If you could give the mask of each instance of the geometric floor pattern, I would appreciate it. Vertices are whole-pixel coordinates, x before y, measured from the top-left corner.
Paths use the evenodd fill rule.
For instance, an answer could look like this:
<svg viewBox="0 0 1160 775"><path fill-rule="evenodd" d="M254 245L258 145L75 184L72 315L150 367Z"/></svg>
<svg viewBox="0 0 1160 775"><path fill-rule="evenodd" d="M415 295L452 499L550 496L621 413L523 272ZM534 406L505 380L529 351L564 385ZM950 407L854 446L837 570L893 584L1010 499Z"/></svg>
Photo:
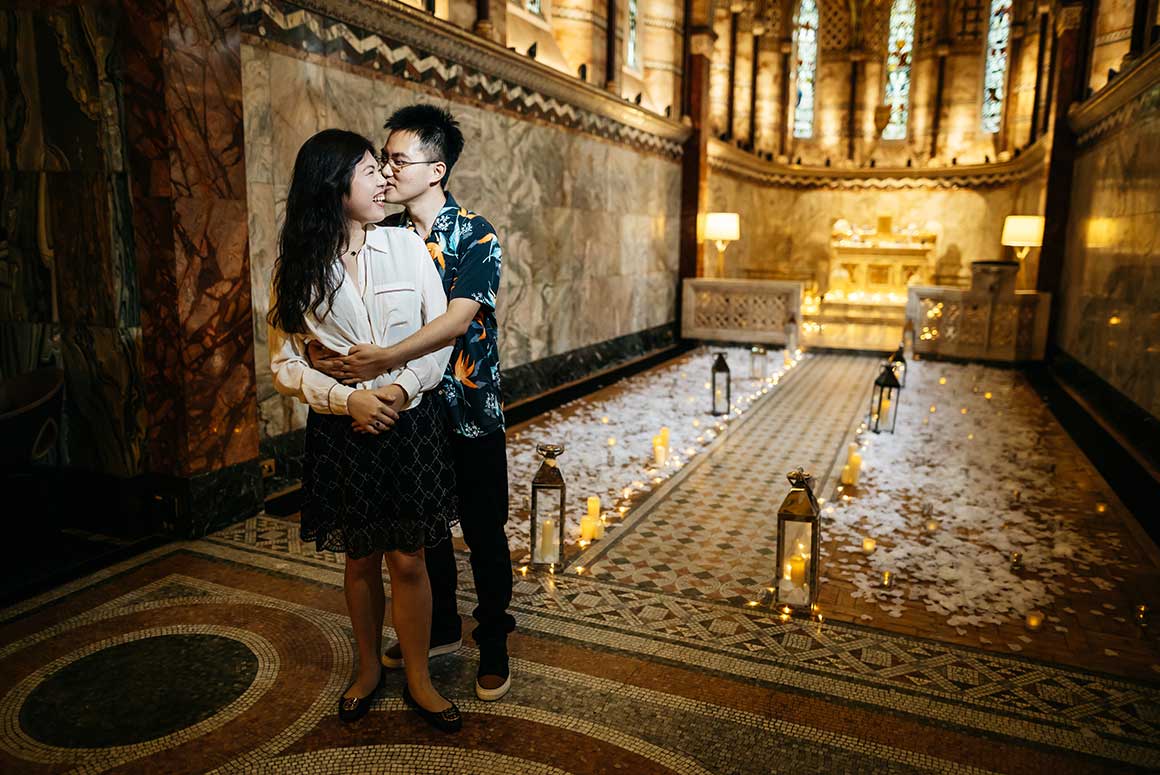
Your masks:
<svg viewBox="0 0 1160 775"><path fill-rule="evenodd" d="M617 532L611 542L596 545L579 562L599 579L644 588L740 603L761 598L775 574L776 512L789 487L786 473L800 466L815 476L815 494L829 492L829 474L845 449L843 442L851 433L853 423L868 402L868 388L878 370L875 358L833 355L810 357L791 373L777 388L776 398L757 404L714 450L644 516L648 524Z"/></svg>
<svg viewBox="0 0 1160 775"><path fill-rule="evenodd" d="M298 542L296 521L260 515L203 540L166 546L0 612L0 768L1 772L298 773L719 773L1118 772L1160 769L1160 685L842 623L785 622L738 601L763 585L769 566L762 556L720 565L679 552L648 557L659 576L613 560L652 549L635 543L648 531L656 543L681 544L681 512L728 506L701 500L719 478L722 456L742 455L753 461L747 483L720 483L746 520L762 518L784 493L784 471L801 464L824 477L862 406L865 359L818 355L731 427L712 449L641 506L606 545L573 563L587 565L585 573L515 576L512 692L498 704L477 702L472 691L477 654L470 646L432 662L433 679L464 711L464 731L448 737L426 728L401 702L402 676L394 672L366 719L348 727L337 720L333 709L353 670L351 632L342 597L342 559ZM466 616L475 603L465 556L461 558L460 612ZM722 533L721 543L758 548L761 527L752 535Z"/></svg>

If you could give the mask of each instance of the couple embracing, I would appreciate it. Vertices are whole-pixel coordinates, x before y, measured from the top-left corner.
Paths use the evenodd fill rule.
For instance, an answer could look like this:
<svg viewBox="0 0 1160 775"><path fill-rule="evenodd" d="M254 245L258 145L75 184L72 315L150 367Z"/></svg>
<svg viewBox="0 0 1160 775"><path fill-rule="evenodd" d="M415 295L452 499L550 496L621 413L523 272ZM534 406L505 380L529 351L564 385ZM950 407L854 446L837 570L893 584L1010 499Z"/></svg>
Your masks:
<svg viewBox="0 0 1160 775"><path fill-rule="evenodd" d="M321 550L345 554L344 592L357 648L358 666L354 681L338 701L338 716L348 723L362 718L382 686L385 668L405 670L404 701L432 726L452 733L462 726L459 709L432 685L427 658L460 649L462 624L456 602L457 569L449 527L459 522L467 543L478 597L474 635L480 656L475 691L480 700L500 700L511 686L506 638L516 624L507 610L513 592L505 525L508 509L506 446L501 401L495 307L500 278L501 251L494 228L483 218L460 206L445 189L464 145L463 134L449 112L426 104L398 109L384 125L388 133L381 157L367 138L344 130L327 129L311 137L297 153L280 236L269 312L271 369L277 391L307 403L301 536ZM385 558L390 573L392 620L399 641L382 650L385 603L382 564ZM387 205L403 205L401 212L386 219Z"/></svg>

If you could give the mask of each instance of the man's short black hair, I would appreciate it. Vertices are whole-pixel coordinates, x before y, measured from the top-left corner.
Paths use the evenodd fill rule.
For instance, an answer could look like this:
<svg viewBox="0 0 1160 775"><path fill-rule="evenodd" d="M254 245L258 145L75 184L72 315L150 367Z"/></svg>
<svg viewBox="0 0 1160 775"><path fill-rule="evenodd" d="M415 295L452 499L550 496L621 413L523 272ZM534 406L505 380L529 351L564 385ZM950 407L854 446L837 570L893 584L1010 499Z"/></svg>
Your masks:
<svg viewBox="0 0 1160 775"><path fill-rule="evenodd" d="M441 183L445 190L452 170L464 147L464 138L457 122L449 111L429 104L416 104L399 109L390 116L384 126L387 131L408 131L414 133L419 139L422 147L437 159L445 163L446 171Z"/></svg>

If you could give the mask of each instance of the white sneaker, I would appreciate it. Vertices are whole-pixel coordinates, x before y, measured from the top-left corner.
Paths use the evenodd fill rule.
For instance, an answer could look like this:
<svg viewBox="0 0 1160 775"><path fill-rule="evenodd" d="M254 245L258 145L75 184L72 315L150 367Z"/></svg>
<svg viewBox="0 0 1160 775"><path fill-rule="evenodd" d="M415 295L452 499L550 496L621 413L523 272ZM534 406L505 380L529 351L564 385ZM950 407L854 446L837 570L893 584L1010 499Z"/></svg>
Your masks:
<svg viewBox="0 0 1160 775"><path fill-rule="evenodd" d="M506 695L510 690L512 682L510 673L499 687L492 689L488 689L480 685L478 677L475 686L475 691L478 698L484 701L497 701Z"/></svg>

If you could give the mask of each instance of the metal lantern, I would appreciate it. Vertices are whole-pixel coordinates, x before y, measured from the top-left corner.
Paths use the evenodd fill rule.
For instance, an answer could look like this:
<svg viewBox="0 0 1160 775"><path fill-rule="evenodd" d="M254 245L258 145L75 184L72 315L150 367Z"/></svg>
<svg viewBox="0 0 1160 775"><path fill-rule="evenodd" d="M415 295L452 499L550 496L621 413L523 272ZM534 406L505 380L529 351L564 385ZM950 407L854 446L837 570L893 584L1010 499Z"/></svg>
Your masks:
<svg viewBox="0 0 1160 775"><path fill-rule="evenodd" d="M539 444L536 451L545 458L534 477L531 487L530 539L531 545L531 565L536 566L558 566L562 564L565 517L564 511L565 497L565 483L555 459L564 452L564 445Z"/></svg>
<svg viewBox="0 0 1160 775"><path fill-rule="evenodd" d="M795 353L798 348L798 326L795 316L791 314L788 319L784 327L785 337L785 347L787 352L791 353Z"/></svg>
<svg viewBox="0 0 1160 775"><path fill-rule="evenodd" d="M731 404L731 379L730 370L725 358L725 352L718 352L712 368L711 379L712 401L712 415L729 415Z"/></svg>
<svg viewBox="0 0 1160 775"><path fill-rule="evenodd" d="M750 379L765 379L767 374L767 367L768 359L766 347L760 345L756 345L751 348L750 355Z"/></svg>
<svg viewBox="0 0 1160 775"><path fill-rule="evenodd" d="M869 429L875 433L886 432L893 433L894 431L901 386L891 363L884 361L881 372L875 381L872 393L869 415L867 423Z"/></svg>
<svg viewBox="0 0 1160 775"><path fill-rule="evenodd" d="M907 362L904 353L904 343L900 343L898 349L889 358L889 362L899 382L899 387L905 387L907 366Z"/></svg>
<svg viewBox="0 0 1160 775"><path fill-rule="evenodd" d="M775 589L775 604L787 613L794 611L810 611L818 596L818 561L820 557L820 507L811 489L812 476L799 468L787 474L791 488L780 507L777 516L777 562L778 574Z"/></svg>

